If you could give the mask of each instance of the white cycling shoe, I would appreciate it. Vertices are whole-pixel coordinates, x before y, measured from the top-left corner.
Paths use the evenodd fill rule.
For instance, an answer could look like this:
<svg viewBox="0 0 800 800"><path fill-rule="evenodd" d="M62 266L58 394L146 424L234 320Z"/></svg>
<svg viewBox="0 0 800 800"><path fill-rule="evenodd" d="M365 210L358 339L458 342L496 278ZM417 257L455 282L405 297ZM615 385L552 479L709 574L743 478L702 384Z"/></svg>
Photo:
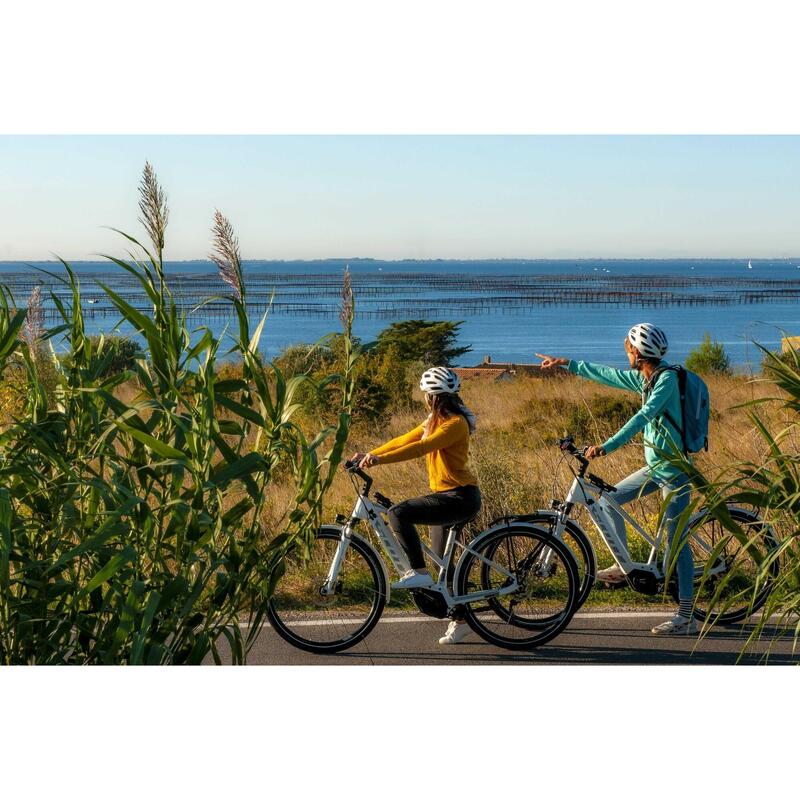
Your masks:
<svg viewBox="0 0 800 800"><path fill-rule="evenodd" d="M469 634L470 630L469 625L463 622L455 621L451 621L444 636L438 639L439 644L451 645L460 643Z"/></svg>
<svg viewBox="0 0 800 800"><path fill-rule="evenodd" d="M616 563L610 567L597 572L596 579L604 583L611 584L618 584L626 582L626 575Z"/></svg>
<svg viewBox="0 0 800 800"><path fill-rule="evenodd" d="M697 626L696 622L693 618L689 619L680 615L676 615L671 619L664 622L652 628L651 633L657 635L691 635L697 633Z"/></svg>
<svg viewBox="0 0 800 800"><path fill-rule="evenodd" d="M426 572L419 572L415 570L408 570L399 580L391 584L391 589L416 589L429 588L435 584L435 582L430 574Z"/></svg>

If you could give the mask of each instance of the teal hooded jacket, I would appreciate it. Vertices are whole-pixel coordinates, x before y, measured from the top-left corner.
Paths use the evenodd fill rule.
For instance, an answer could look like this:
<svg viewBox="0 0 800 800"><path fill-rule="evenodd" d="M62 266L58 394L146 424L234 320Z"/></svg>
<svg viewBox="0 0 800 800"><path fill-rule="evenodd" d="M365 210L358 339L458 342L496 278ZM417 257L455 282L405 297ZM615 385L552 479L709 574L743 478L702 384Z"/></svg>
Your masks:
<svg viewBox="0 0 800 800"><path fill-rule="evenodd" d="M665 417L665 412L675 421L682 421L682 411L677 373L672 370L666 370L659 375L647 398L643 396L645 380L640 372L632 369L623 370L583 361L570 360L567 367L570 372L604 385L638 393L643 398L643 406L621 428L602 445L608 455L628 442L637 434L643 431L645 459L655 478L667 481L683 476L683 472L667 460L662 454L682 451L682 437L680 431ZM663 360L658 367L669 366Z"/></svg>

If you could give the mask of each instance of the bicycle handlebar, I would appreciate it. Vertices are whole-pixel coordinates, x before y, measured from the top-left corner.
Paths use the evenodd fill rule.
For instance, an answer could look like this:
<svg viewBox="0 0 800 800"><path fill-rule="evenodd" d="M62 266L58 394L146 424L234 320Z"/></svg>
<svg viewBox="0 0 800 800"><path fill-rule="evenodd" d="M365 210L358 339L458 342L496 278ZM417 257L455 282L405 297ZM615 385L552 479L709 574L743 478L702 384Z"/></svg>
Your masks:
<svg viewBox="0 0 800 800"><path fill-rule="evenodd" d="M559 449L573 456L581 465L578 472L580 477L584 477L590 482L599 488L605 491L612 492L616 492L616 487L608 483L601 478L597 476L587 472L590 461L585 455L587 447L579 448L575 445L573 436L569 435L568 436L558 440Z"/></svg>
<svg viewBox="0 0 800 800"><path fill-rule="evenodd" d="M349 472L357 476L363 480L365 485L364 488L364 494L368 495L373 482L373 478L358 467L358 465L351 461L344 461L344 468Z"/></svg>
<svg viewBox="0 0 800 800"><path fill-rule="evenodd" d="M589 461L585 456L586 447L580 449L575 445L573 437L570 435L558 440L559 448L564 452L566 452L572 455L585 467L589 465Z"/></svg>

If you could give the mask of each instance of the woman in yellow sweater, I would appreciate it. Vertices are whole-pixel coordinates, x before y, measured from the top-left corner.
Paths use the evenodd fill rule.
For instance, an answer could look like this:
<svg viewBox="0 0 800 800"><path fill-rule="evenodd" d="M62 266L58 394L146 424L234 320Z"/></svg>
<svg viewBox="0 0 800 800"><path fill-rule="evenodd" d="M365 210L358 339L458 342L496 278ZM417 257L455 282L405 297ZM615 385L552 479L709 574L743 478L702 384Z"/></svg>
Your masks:
<svg viewBox="0 0 800 800"><path fill-rule="evenodd" d="M425 564L419 536L414 524L430 525L432 546L437 555L443 556L446 541L445 532L447 527L472 518L480 511L481 497L476 476L469 463L469 438L475 427L475 417L465 406L459 395L460 379L451 369L436 367L426 371L419 382L430 414L423 423L409 432L378 447L365 455L357 453L353 458L361 468L410 460L425 456L431 494L409 499L394 505L388 511L389 523L409 557L411 569L391 586L398 589L418 589L430 587L434 582ZM469 630L467 625L454 619L440 643L455 644L466 636Z"/></svg>

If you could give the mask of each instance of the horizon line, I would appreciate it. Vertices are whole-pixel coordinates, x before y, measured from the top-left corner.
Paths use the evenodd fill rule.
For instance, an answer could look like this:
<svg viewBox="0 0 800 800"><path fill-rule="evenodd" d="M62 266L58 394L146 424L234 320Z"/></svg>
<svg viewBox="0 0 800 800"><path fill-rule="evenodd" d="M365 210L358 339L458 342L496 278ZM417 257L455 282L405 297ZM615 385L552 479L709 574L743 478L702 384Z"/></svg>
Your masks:
<svg viewBox="0 0 800 800"><path fill-rule="evenodd" d="M787 261L800 260L800 255L792 256L783 255L777 256L730 255L726 256L632 256L618 257L614 256L548 257L484 257L470 258L448 257L415 258L339 257L304 258L243 258L240 263L316 263L349 262L358 263L369 262L392 263L436 263L447 262L470 263L493 262L518 262L527 263L550 262L579 262L612 261L634 262L639 261L732 261L740 260L773 261ZM25 263L29 261L35 263L61 264L61 259L35 259L17 258L15 259L0 259L0 265ZM212 262L209 257L199 258L165 258L163 263L187 263ZM106 263L107 259L101 257L97 259L86 258L74 259L63 259L69 263Z"/></svg>

